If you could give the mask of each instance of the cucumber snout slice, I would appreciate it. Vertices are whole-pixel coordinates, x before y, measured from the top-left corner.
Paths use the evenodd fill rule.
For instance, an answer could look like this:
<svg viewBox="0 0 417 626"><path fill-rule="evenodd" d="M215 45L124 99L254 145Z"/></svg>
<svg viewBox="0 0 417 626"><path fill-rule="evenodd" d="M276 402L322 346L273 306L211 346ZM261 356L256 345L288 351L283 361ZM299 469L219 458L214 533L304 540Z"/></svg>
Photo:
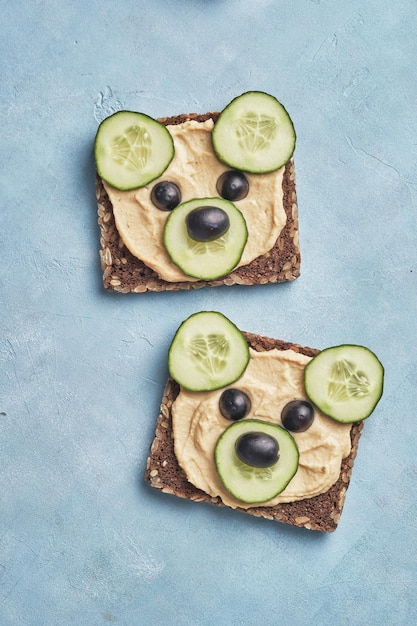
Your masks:
<svg viewBox="0 0 417 626"><path fill-rule="evenodd" d="M245 338L241 332L233 323L220 313L212 311L204 311L192 315L181 324L175 335L168 352L168 363L170 375L184 388L193 391L208 391L227 386L237 380L243 373L249 363L249 349Z"/></svg>
<svg viewBox="0 0 417 626"><path fill-rule="evenodd" d="M248 238L248 229L242 213L233 203L224 199L215 198L198 198L183 203L176 207L170 214L165 225L163 238L165 247L173 263L179 267L186 275L203 280L213 280L229 273L239 263ZM214 238L192 234L200 230L204 232L215 232ZM214 221L209 218L214 212L216 216ZM218 217L223 215L223 220Z"/></svg>
<svg viewBox="0 0 417 626"><path fill-rule="evenodd" d="M226 490L239 500L248 503L263 503L269 501L282 492L297 472L299 457L299 452L296 444L291 434L283 428L275 424L253 419L244 419L229 426L218 439L215 449L215 462L217 471L221 481ZM236 442L242 441L242 437L257 435L265 435L267 441L272 440L277 442L276 462L265 467L251 465L242 461L236 452ZM267 454L272 455L270 448Z"/></svg>
<svg viewBox="0 0 417 626"><path fill-rule="evenodd" d="M114 187L121 190L130 190L144 186L161 175L168 166L174 155L174 145L172 137L164 125L145 114L128 111L120 111L105 119L98 128L95 140L94 150L97 170L102 179Z"/></svg>
<svg viewBox="0 0 417 626"><path fill-rule="evenodd" d="M346 344L325 349L313 358L305 369L305 390L311 401L326 415L342 423L352 423L360 421L366 418L372 413L382 394L383 388L384 368L374 353L363 346Z"/></svg>

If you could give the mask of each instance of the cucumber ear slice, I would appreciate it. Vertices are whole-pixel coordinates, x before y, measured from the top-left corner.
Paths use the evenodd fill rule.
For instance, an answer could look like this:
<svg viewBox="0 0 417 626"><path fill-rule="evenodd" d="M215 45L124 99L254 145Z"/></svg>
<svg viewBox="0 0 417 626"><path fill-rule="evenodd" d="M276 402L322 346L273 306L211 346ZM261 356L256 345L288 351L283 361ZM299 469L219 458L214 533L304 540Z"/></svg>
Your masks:
<svg viewBox="0 0 417 626"><path fill-rule="evenodd" d="M304 376L305 390L312 403L316 405L324 414L342 423L353 423L361 421L371 414L382 396L383 388L384 368L374 353L367 348L357 345L346 344L325 349L313 358L305 367Z"/></svg>
<svg viewBox="0 0 417 626"><path fill-rule="evenodd" d="M172 137L165 126L151 117L141 113L126 111L119 111L102 121L97 131L95 140L94 149L97 170L102 179L117 189L126 191L144 186L161 175L174 157L174 145Z"/></svg>
<svg viewBox="0 0 417 626"><path fill-rule="evenodd" d="M268 173L279 169L289 161L295 149L296 135L292 121L283 105L274 97L263 92L251 91L238 96L222 111L215 124L212 133L212 139L214 151L220 160L235 169L257 174Z"/></svg>
<svg viewBox="0 0 417 626"><path fill-rule="evenodd" d="M250 358L248 345L245 338L239 329L227 318L223 314L212 311L204 311L193 314L181 324L175 335L168 352L168 366L171 377L183 387L191 391L211 391L228 385L234 382L242 375L248 364Z"/></svg>

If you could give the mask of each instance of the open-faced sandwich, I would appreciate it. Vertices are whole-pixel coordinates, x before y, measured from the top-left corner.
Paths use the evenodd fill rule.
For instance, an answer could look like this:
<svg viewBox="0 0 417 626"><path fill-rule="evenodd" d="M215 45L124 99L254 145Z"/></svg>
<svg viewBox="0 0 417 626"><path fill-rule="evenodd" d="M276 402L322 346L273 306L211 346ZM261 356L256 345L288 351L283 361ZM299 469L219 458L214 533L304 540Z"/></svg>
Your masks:
<svg viewBox="0 0 417 626"><path fill-rule="evenodd" d="M218 312L204 311L188 317L178 329L169 349L168 360L170 376L164 394L144 478L155 488L180 497L230 507L246 513L310 529L331 532L338 526L364 420L372 413L382 394L384 370L376 355L366 347L355 345L339 345L321 351L241 331L228 319Z"/></svg>
<svg viewBox="0 0 417 626"><path fill-rule="evenodd" d="M295 280L300 272L300 256L298 238L298 217L293 156L296 138L292 121L282 104L269 94L252 91L238 96L221 113L183 114L158 120L138 112L120 111L106 118L99 126L95 139L96 185L101 242L100 252L104 286L122 293L200 288L204 286L264 284Z"/></svg>

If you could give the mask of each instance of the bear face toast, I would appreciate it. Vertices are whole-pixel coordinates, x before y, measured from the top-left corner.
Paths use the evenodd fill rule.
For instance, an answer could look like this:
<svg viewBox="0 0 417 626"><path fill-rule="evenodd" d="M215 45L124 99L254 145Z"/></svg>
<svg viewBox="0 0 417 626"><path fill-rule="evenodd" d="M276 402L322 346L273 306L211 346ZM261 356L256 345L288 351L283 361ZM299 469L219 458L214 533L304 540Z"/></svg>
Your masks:
<svg viewBox="0 0 417 626"><path fill-rule="evenodd" d="M298 215L293 158L295 134L286 110L271 95L249 92L237 98L222 113L192 114L154 120L144 115L121 111L103 121L97 133L95 148L97 171L96 187L101 238L101 259L104 287L125 293L199 288L205 286L266 284L294 280L300 274L300 255L298 239ZM151 157L153 144L160 159L149 164L150 173L138 178L136 172L143 173ZM236 104L245 106L243 112L233 113ZM230 154L223 154L230 142L234 147ZM225 227L222 232L217 229L223 220ZM235 146L232 140L234 135L239 138ZM255 162L254 153L263 156ZM153 134L153 123L158 131Z"/></svg>
<svg viewBox="0 0 417 626"><path fill-rule="evenodd" d="M177 331L169 352L170 378L166 386L145 475L146 482L161 491L191 500L208 502L256 516L310 529L331 532L338 526L364 420L372 412L382 393L383 369L375 355L361 346L344 345L320 351L249 333L242 333L216 312L202 312L188 318ZM320 407L312 401L311 396L320 397ZM246 351L236 338L245 340Z"/></svg>

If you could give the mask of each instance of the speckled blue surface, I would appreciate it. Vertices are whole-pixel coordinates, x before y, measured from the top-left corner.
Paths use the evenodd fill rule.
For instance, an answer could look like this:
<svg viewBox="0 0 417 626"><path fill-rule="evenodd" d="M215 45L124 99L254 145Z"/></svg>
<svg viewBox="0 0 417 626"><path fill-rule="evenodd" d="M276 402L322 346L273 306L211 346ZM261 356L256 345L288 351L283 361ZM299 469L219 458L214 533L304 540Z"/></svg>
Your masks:
<svg viewBox="0 0 417 626"><path fill-rule="evenodd" d="M0 459L0 623L5 626L105 625L111 623L130 626L292 625L409 625L417 623L417 507L416 420L417 197L416 1L258 0L95 1L1 0L0 163L1 214ZM244 329L321 348L341 342L364 343L376 352L386 368L385 395L364 431L341 522L334 535L322 535L159 494L146 486L142 479L166 375L166 352L174 330L186 315L207 308L221 310ZM241 92L256 88L276 95L290 111L298 134L296 161L303 273L295 283L279 286L203 290L193 293L123 296L103 292L99 263L92 145L98 121L113 108L131 108L156 116L220 109Z"/></svg>

